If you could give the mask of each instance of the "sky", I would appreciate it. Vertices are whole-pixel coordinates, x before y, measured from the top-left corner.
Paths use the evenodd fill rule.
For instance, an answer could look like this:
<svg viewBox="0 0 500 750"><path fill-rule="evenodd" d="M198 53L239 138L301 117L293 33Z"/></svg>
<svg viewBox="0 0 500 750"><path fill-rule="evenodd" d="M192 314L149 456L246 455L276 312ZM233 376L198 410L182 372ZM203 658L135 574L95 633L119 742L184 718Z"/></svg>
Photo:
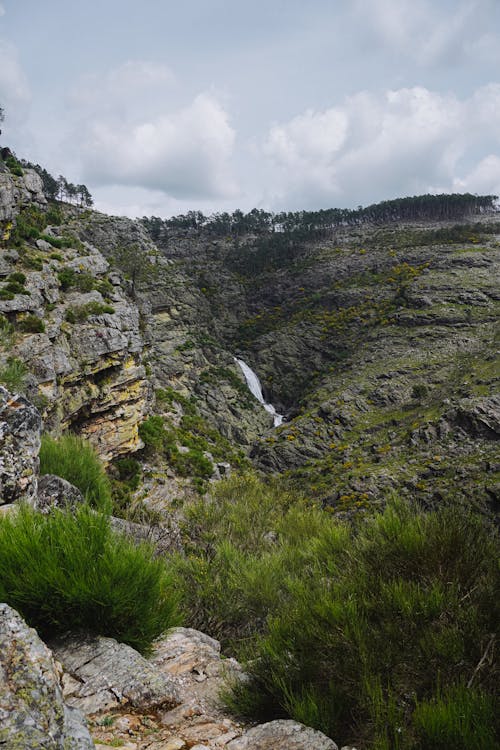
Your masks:
<svg viewBox="0 0 500 750"><path fill-rule="evenodd" d="M409 195L445 192L500 193L500 0L210 0L0 0L0 104L5 112L0 144L76 184L87 184L98 210L121 215L166 217L197 209L207 213L257 207L273 211L357 206Z"/></svg>

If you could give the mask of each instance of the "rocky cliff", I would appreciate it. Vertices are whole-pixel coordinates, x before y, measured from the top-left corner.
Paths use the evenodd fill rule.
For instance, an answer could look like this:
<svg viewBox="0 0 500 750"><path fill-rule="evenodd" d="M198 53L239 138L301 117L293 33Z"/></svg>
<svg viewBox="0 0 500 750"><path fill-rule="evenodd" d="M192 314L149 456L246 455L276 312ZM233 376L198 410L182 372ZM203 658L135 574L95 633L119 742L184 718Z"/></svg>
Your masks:
<svg viewBox="0 0 500 750"><path fill-rule="evenodd" d="M79 241L71 229L71 212L64 224L62 212L42 210L42 201L27 200L39 192L29 193L16 189L19 182L40 188L38 175L27 172L23 178L2 174L4 189L2 193L4 246L0 266L0 303L3 371L8 383L16 364L25 374L27 391L43 414L46 428L57 433L67 429L79 432L91 440L105 461L139 448L138 426L147 411L149 392L143 360L144 346L138 308L123 291L121 275L112 272L107 261L96 246Z"/></svg>

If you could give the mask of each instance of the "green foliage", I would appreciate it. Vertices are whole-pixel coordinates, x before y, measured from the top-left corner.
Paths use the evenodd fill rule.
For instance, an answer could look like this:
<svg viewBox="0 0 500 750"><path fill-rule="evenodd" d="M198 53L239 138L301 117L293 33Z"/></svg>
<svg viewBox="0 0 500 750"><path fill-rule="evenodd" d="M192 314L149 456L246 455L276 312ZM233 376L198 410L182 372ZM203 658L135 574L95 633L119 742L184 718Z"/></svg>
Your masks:
<svg viewBox="0 0 500 750"><path fill-rule="evenodd" d="M425 513L395 502L382 514L361 518L353 529L275 487L245 479L221 484L215 491L212 502L197 505L188 513L188 556L177 562L184 604L192 625L213 633L247 659L251 682L237 685L228 703L236 710L261 720L286 714L334 737L345 737L372 748L412 749L416 730L412 715L418 704L435 704L437 674L445 685L458 686L472 677L498 620L498 537L482 520L456 506ZM481 690L491 695L498 677L491 653L477 676ZM471 725L481 723L475 702L470 703ZM488 723L483 736L494 731Z"/></svg>
<svg viewBox="0 0 500 750"><path fill-rule="evenodd" d="M66 291L74 285L75 281L76 273L74 269L69 267L65 267L57 273L57 277L63 291Z"/></svg>
<svg viewBox="0 0 500 750"><path fill-rule="evenodd" d="M158 415L154 415L145 420L139 427L139 434L147 449L163 455L168 462L180 476L191 477L200 480L206 480L213 474L214 468L212 463L203 453L206 443L197 439L187 431L172 429L165 429L164 419ZM188 447L187 452L179 451L178 443ZM200 490L204 489L203 485L199 484Z"/></svg>
<svg viewBox="0 0 500 750"><path fill-rule="evenodd" d="M226 644L235 645L264 630L268 616L288 597L284 582L310 562L309 539L313 539L331 525L324 513L307 507L305 501L283 489L278 483L271 481L264 484L251 475L246 475L219 483L214 487L212 501L205 500L188 507L185 531L187 556L177 561L185 612L192 627L204 627ZM339 527L339 539L345 532ZM280 545L274 544L279 537Z"/></svg>
<svg viewBox="0 0 500 750"><path fill-rule="evenodd" d="M36 627L42 637L48 638L68 630L83 630L117 639L147 653L154 639L179 622L171 577L162 561L154 559L153 549L146 545L138 546L126 538L112 532L107 517L82 506L75 514L59 510L43 515L24 505L16 514L0 517L0 598L18 610L32 627Z"/></svg>
<svg viewBox="0 0 500 750"><path fill-rule="evenodd" d="M158 415L154 415L149 417L139 425L139 435L146 447L159 451L163 448L166 437L165 436L164 422L162 417Z"/></svg>
<svg viewBox="0 0 500 750"><path fill-rule="evenodd" d="M113 464L117 471L120 480L128 485L130 489L135 490L139 487L142 474L142 468L140 463L136 459L129 457L124 457L116 460Z"/></svg>
<svg viewBox="0 0 500 750"><path fill-rule="evenodd" d="M10 155L6 158L5 163L6 165L14 176L22 177L24 173L21 165L14 156Z"/></svg>
<svg viewBox="0 0 500 750"><path fill-rule="evenodd" d="M15 294L4 286L0 288L0 300L4 300L5 301L11 300L15 298Z"/></svg>
<svg viewBox="0 0 500 750"><path fill-rule="evenodd" d="M46 218L44 213L34 206L29 206L21 211L16 218L16 223L10 235L9 243L20 248L26 240L35 240L39 238L42 230L47 224Z"/></svg>
<svg viewBox="0 0 500 750"><path fill-rule="evenodd" d="M54 474L65 479L80 489L87 501L94 507L103 508L108 507L111 501L111 495L110 482L103 465L91 444L80 437L70 434L66 434L57 439L43 434L40 452L40 474Z"/></svg>
<svg viewBox="0 0 500 750"><path fill-rule="evenodd" d="M80 306L71 307L66 311L65 318L69 323L81 322L94 315L113 314L115 311L113 307L107 304L102 303L92 300Z"/></svg>
<svg viewBox="0 0 500 750"><path fill-rule="evenodd" d="M26 277L24 273L20 272L14 272L9 275L8 280L10 282L16 282L22 286L24 286L24 285L26 281Z"/></svg>
<svg viewBox="0 0 500 750"><path fill-rule="evenodd" d="M28 370L23 361L18 358L10 357L7 361L6 365L0 369L0 382L9 390L14 392L23 390Z"/></svg>
<svg viewBox="0 0 500 750"><path fill-rule="evenodd" d="M30 293L23 285L17 281L9 281L2 288L15 295L20 294L29 295ZM23 275L25 274L20 274Z"/></svg>
<svg viewBox="0 0 500 750"><path fill-rule="evenodd" d="M63 267L57 274L59 282L63 291L67 291L71 288L75 288L82 292L88 292L98 287L99 282L97 280L93 275L85 271L77 272L72 267Z"/></svg>
<svg viewBox="0 0 500 750"><path fill-rule="evenodd" d="M33 314L27 314L20 320L18 324L18 328L22 331L28 333L43 333L45 330L45 325L43 320L37 316Z"/></svg>
<svg viewBox="0 0 500 750"><path fill-rule="evenodd" d="M495 739L495 721L499 718L494 714L498 708L491 696L473 688L458 685L438 692L432 699L418 703L413 715L413 720L416 736L415 750L448 750L452 748L456 750L498 750L500 746L498 735Z"/></svg>
<svg viewBox="0 0 500 750"><path fill-rule="evenodd" d="M56 237L52 235L48 234L43 234L40 238L49 243L53 247L57 249L61 249L69 247L76 247L82 244L74 237Z"/></svg>

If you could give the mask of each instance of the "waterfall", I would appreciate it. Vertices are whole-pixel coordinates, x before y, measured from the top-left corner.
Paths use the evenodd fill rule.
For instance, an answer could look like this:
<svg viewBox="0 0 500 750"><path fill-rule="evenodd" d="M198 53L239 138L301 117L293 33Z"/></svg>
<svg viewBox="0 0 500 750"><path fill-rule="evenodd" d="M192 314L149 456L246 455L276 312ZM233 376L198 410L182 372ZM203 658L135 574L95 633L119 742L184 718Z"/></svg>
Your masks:
<svg viewBox="0 0 500 750"><path fill-rule="evenodd" d="M249 389L254 396L273 417L274 427L281 425L283 421L283 416L277 413L275 408L272 404L266 403L263 396L261 384L257 375L244 361L238 358L235 358L236 363L238 364L242 371Z"/></svg>

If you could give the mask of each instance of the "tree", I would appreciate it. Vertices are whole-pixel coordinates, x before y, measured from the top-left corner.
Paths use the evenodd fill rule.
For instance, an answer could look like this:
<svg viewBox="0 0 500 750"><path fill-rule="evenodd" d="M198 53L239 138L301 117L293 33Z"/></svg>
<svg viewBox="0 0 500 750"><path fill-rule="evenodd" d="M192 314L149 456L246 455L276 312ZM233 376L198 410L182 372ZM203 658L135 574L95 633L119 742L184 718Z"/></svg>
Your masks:
<svg viewBox="0 0 500 750"><path fill-rule="evenodd" d="M135 299L137 285L142 281L154 279L158 274L158 267L156 263L151 260L151 254L139 247L138 243L120 248L114 253L114 260L115 264L125 275L131 281L131 296Z"/></svg>

